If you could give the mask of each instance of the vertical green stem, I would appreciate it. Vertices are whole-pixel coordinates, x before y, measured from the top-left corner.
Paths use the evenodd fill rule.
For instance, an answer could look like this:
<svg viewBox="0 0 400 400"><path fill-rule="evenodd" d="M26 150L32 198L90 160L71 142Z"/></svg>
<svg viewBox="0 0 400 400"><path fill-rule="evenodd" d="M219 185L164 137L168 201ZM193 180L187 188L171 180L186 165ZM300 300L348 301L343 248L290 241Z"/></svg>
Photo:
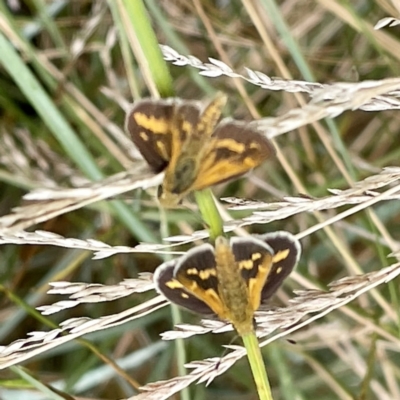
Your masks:
<svg viewBox="0 0 400 400"><path fill-rule="evenodd" d="M122 0L129 19L135 32L136 38L140 45L147 63L147 67L158 90L162 97L169 97L173 92L173 87L172 80L158 44L157 38L151 25L150 19L144 4L142 0Z"/></svg>
<svg viewBox="0 0 400 400"><path fill-rule="evenodd" d="M243 341L246 349L250 365L256 385L258 393L260 400L273 400L271 391L265 366L263 361L261 352L257 338L254 332L247 334L242 336Z"/></svg>
<svg viewBox="0 0 400 400"><path fill-rule="evenodd" d="M206 224L210 234L210 239L213 241L219 236L223 235L223 222L221 217L216 206L216 204L210 189L206 189L204 190L195 192L195 195L198 206L203 219Z"/></svg>

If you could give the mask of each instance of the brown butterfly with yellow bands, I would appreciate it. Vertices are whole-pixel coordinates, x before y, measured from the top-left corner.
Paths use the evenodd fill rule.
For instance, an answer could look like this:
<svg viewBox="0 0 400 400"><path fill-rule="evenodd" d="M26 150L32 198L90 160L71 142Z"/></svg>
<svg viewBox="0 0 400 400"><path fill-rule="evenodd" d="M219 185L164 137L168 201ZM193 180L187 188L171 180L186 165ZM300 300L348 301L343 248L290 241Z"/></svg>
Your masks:
<svg viewBox="0 0 400 400"><path fill-rule="evenodd" d="M227 99L225 94L218 93L206 106L199 102L174 98L158 100L144 99L135 103L127 116L126 126L134 143L153 171L157 173L165 170L165 176L159 195L160 203L165 207L176 207L189 192L203 189L226 181L239 176L258 166L275 152L274 148L270 141L258 131L256 127L247 123L228 119L220 120L222 111Z"/></svg>
<svg viewBox="0 0 400 400"><path fill-rule="evenodd" d="M200 314L207 315L216 314L220 319L230 321L240 336L253 332L254 323L254 314L261 304L269 299L277 290L284 280L291 272L299 260L301 249L299 241L290 233L282 231L260 235L244 237L233 237L229 241L223 237L217 237L214 248L211 244L203 244L192 249L179 259L164 263L157 268L153 278L157 291L163 295L172 302Z"/></svg>

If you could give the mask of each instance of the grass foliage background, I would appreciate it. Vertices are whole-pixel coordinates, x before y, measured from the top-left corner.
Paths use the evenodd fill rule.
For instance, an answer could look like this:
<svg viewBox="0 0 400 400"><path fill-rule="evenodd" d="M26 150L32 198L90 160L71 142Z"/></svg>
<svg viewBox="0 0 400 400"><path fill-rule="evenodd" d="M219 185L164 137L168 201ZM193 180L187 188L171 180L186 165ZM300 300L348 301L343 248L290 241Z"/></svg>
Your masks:
<svg viewBox="0 0 400 400"><path fill-rule="evenodd" d="M399 76L400 39L398 26L375 31L371 28L383 17L398 17L400 8L396 1L310 1L236 0L230 1L184 0L84 1L0 1L0 216L9 214L12 208L22 204L22 196L35 188L80 186L132 168L137 170L140 158L123 129L125 112L133 100L147 96L175 96L191 99L204 99L220 89L230 96L226 115L246 120L279 116L310 101L306 94L268 90L228 76L210 77L187 65L178 66L161 60L157 43L166 44L184 56L192 55L207 63L209 58L220 60L242 75L248 69L283 79L324 83L376 80ZM379 297L366 293L346 307L333 312L290 336L294 344L281 339L262 349L275 399L400 399L398 279L377 288ZM5 399L84 398L109 399L127 398L138 393L138 386L176 376L185 358L190 361L223 355L222 345L231 343L233 333L199 335L184 341L185 353L171 341L160 344L159 334L173 326L170 308L166 307L123 326L102 331L44 353L24 363L25 370L16 366L0 372L0 396ZM278 203L285 196L328 197L328 188L345 189L388 166L399 166L400 148L399 113L395 110L365 112L353 109L329 121L310 124L277 138L278 158L268 161L248 177L214 188L216 197L233 196ZM57 301L47 294L48 282L61 281L114 284L143 272L151 272L163 261L162 256L149 253L118 254L102 260L93 260L91 250L26 244L22 243L0 246L0 343L6 345L34 331L46 331L68 318L87 316L96 318L130 308L152 297L152 293L137 294L114 302L83 304L50 317L42 317L34 308ZM385 201L302 238L303 253L295 278L289 278L276 299L276 304L287 304L294 289L323 288L341 277L378 270L392 263L385 257L399 246L400 202ZM67 238L96 239L109 244L135 247L140 242L161 243L163 238L204 228L197 213L186 209L161 213L154 200L154 191L137 190L117 201L101 202L69 212L28 228L55 232ZM194 385L182 396L193 399L256 399L255 389L246 359L241 360L206 388L204 384ZM261 233L284 229L297 234L345 210L349 205L318 214L301 213L286 219L245 227L248 232ZM233 219L249 216L250 211L230 211ZM198 317L183 312L183 322L198 322ZM143 12L147 13L151 26L146 26ZM124 359L122 370L113 362ZM191 245L179 247L182 252Z"/></svg>

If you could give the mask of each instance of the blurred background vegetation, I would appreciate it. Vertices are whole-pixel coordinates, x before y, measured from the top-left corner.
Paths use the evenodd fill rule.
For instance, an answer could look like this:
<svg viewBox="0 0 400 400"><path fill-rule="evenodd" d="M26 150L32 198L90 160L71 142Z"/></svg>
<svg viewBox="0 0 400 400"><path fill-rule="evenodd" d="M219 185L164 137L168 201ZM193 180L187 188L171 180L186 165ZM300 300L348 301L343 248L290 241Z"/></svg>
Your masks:
<svg viewBox="0 0 400 400"><path fill-rule="evenodd" d="M376 31L371 28L383 17L400 15L398 1L278 0L114 0L102 1L0 0L0 215L9 214L12 208L22 204L22 196L34 188L79 186L134 167L139 156L122 129L128 104L145 96L176 96L189 99L203 99L222 89L230 98L225 115L247 120L278 116L309 101L306 95L267 90L226 76L214 77L201 76L196 68L163 63L156 43L165 44L184 55L192 55L207 63L209 57L222 61L243 75L246 67L273 77L323 83L378 80L399 75L400 26ZM386 307L367 294L344 310L334 311L288 338L296 343L280 340L263 349L275 399L400 399L398 343L388 338L400 335L399 321L387 318L386 305L398 317L398 280L378 289ZM327 188L344 189L387 166L399 166L399 115L396 111L368 112L358 110L344 113L334 120L317 123L279 137L275 143L281 152L280 158L269 161L248 177L214 188L217 197L236 196L272 202L300 194L317 197L328 196ZM168 342L153 353L152 345L158 343L160 333L173 327L170 310L165 308L126 325L85 337L86 342L73 342L40 355L24 363L26 376L18 369L1 371L0 397L7 399L34 399L57 398L56 392L45 393L42 383L61 388L60 398L118 399L135 395L137 385L168 379L179 374L175 342ZM44 319L34 312L34 307L61 299L46 295L47 283L59 280L113 284L142 272L151 272L164 260L153 254L122 254L95 261L89 251L47 246L7 244L0 247L0 344L6 345L34 331L46 330L69 318L83 316L96 318L124 310L152 297L154 293L131 296L120 301L82 305ZM112 245L134 246L142 241L160 243L165 236L203 229L198 213L186 209L167 211L164 225L153 192L135 191L116 201L104 202L70 212L29 228L50 231L70 238L97 239ZM361 212L331 226L333 236L341 239L338 247L323 230L302 239L303 255L296 272L322 290L332 281L354 273L354 264L366 273L391 264L386 255L391 251L379 242L383 230L394 239L399 238L400 208L395 200L374 206L374 215L369 211ZM242 359L209 386L191 385L186 399L257 399L247 360ZM184 342L187 361L223 355L222 345L232 342L233 333L192 337ZM260 233L283 229L297 234L317 223L316 216L306 213L265 225L248 226L247 231ZM283 305L302 284L289 278L274 302ZM124 368L131 381L115 369L105 375L104 366L126 357ZM182 313L183 322L197 322L199 317ZM245 212L230 212L233 219L245 216ZM325 212L326 220L337 212Z"/></svg>

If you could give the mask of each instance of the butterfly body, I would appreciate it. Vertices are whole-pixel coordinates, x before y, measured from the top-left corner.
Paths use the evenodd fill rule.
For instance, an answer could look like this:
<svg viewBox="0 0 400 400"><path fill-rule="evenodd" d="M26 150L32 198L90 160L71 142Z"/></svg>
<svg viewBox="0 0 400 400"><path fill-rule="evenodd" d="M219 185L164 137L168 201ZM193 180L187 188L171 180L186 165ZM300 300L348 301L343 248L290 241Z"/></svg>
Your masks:
<svg viewBox="0 0 400 400"><path fill-rule="evenodd" d="M261 304L272 296L295 266L299 258L301 248L297 239L287 232L282 231L258 236L252 236L241 238L235 237L228 240L222 237L216 239L215 248L209 244L205 244L188 251L186 255L177 260L165 263L158 267L155 273L154 278L156 289L171 301L192 311L206 315L215 314L221 319L230 321L240 335L245 335L253 330L254 314Z"/></svg>
<svg viewBox="0 0 400 400"><path fill-rule="evenodd" d="M226 95L219 93L204 108L199 102L176 99L156 100L146 99L135 103L127 118L126 125L134 143L155 173L165 171L164 181L159 192L159 200L164 207L174 207L191 191L200 190L213 185L218 184L242 175L260 164L274 153L274 146L257 129L247 123L226 119L219 122L223 108L226 102Z"/></svg>
<svg viewBox="0 0 400 400"><path fill-rule="evenodd" d="M255 310L251 301L249 289L247 283L243 277L238 263L226 239L219 236L216 241L215 252L216 268L218 280L218 291L221 301L222 309L218 315L221 319L231 321L240 334L251 331L253 324L253 317ZM266 258L270 260L269 253Z"/></svg>

